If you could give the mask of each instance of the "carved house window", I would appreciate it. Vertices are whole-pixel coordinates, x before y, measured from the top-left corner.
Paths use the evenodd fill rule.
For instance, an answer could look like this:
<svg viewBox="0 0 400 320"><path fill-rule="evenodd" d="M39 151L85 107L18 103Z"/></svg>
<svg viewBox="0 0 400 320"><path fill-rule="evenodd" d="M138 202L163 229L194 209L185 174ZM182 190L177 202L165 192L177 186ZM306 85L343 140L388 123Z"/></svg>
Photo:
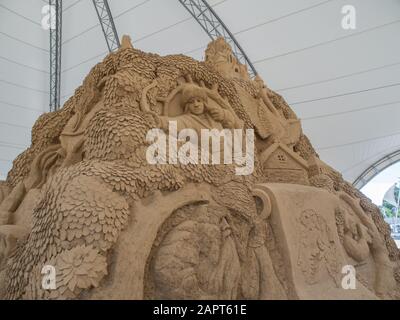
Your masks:
<svg viewBox="0 0 400 320"><path fill-rule="evenodd" d="M286 158L285 155L281 154L279 154L278 153L277 158L281 163L285 163L286 162Z"/></svg>

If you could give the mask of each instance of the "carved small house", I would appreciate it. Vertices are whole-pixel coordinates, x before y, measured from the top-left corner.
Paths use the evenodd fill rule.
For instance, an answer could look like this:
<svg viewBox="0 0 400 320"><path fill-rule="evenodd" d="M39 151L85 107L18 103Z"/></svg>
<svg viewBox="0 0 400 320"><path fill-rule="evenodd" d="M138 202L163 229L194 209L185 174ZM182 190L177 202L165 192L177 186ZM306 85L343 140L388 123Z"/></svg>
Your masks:
<svg viewBox="0 0 400 320"><path fill-rule="evenodd" d="M261 161L264 173L267 181L270 182L289 183L293 183L305 185L309 185L308 176L308 163L285 145L280 143L275 143L261 153Z"/></svg>

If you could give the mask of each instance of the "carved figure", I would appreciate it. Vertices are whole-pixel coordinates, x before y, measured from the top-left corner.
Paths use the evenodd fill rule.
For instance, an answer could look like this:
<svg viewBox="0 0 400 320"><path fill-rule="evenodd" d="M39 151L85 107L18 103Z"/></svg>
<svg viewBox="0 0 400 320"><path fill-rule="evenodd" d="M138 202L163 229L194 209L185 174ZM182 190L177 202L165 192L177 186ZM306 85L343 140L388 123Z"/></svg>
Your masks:
<svg viewBox="0 0 400 320"><path fill-rule="evenodd" d="M154 279L156 290L155 298L162 299L235 299L237 294L240 271L240 264L230 229L223 212L217 207L203 205L195 208L188 220L180 223L166 235L158 250L154 259Z"/></svg>
<svg viewBox="0 0 400 320"><path fill-rule="evenodd" d="M313 210L311 209L302 212L299 218L300 234L300 246L299 251L298 264L301 268L305 277L307 283L313 284L317 283L320 275L323 269L326 269L336 285L339 286L339 265L337 261L337 255L336 248L331 231L327 224L321 216Z"/></svg>
<svg viewBox="0 0 400 320"><path fill-rule="evenodd" d="M370 254L369 245L372 241L367 228L353 219L351 216L349 216L345 209L341 208L336 208L335 212L337 221L341 223L337 223L338 231L341 240L346 251L348 255L358 262L364 261Z"/></svg>
<svg viewBox="0 0 400 320"><path fill-rule="evenodd" d="M357 200L342 192L339 197L346 202L367 229L369 235L367 239L362 241L356 248L350 247L348 245L354 245L354 241L347 241L347 246L357 259L364 258L366 255L365 241L368 245L372 256L376 265L376 269L374 287L376 294L380 296L384 296L389 293L393 289L395 281L394 278L394 267L392 262L390 261L388 251L383 240L371 218L364 213Z"/></svg>

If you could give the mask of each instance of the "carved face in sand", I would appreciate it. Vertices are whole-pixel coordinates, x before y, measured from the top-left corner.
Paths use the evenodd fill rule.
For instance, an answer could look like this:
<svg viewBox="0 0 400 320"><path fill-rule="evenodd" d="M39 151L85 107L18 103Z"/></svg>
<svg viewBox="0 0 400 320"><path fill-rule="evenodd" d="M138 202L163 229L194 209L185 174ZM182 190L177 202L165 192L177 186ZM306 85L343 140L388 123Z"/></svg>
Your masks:
<svg viewBox="0 0 400 320"><path fill-rule="evenodd" d="M195 115L200 115L206 112L207 94L200 88L194 85L189 85L183 90L182 94L182 98L184 106L184 113L191 113Z"/></svg>
<svg viewBox="0 0 400 320"><path fill-rule="evenodd" d="M186 112L189 112L193 114L198 115L203 114L205 110L205 105L204 100L200 97L194 97L187 101L187 102L185 106Z"/></svg>

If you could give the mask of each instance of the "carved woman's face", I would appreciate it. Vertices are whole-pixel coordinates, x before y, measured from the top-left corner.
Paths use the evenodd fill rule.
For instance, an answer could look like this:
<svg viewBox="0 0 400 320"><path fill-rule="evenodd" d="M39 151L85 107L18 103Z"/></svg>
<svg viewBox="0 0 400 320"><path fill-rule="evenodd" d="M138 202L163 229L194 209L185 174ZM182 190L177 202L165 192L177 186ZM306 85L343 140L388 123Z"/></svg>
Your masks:
<svg viewBox="0 0 400 320"><path fill-rule="evenodd" d="M204 100L200 97L193 97L187 102L186 106L187 110L191 113L197 115L203 114L205 110L205 105Z"/></svg>

